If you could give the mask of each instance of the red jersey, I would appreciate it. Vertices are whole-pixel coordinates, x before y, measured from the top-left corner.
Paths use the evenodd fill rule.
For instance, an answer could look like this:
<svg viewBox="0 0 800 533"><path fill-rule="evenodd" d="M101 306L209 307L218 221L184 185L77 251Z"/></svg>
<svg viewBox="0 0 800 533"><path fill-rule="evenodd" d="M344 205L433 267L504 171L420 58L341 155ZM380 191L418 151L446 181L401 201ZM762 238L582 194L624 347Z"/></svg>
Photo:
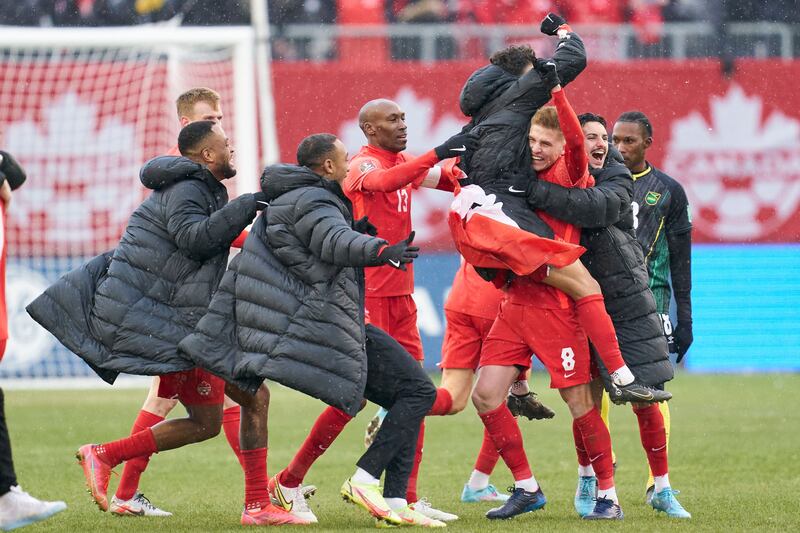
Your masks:
<svg viewBox="0 0 800 533"><path fill-rule="evenodd" d="M504 297L503 291L481 278L472 266L467 264L462 257L459 269L454 278L453 284L444 305L444 309L482 318L495 319L499 310L500 303Z"/></svg>
<svg viewBox="0 0 800 533"><path fill-rule="evenodd" d="M538 173L538 178L566 187L577 187L584 188L595 184L588 170L588 157L585 152L584 135L579 120L570 105L563 90L553 94L553 99L558 115L559 123L566 142L564 153L548 168ZM540 282L529 276L514 279L509 289L509 300L516 303L544 308L569 308L571 301L562 291ZM538 214L553 230L556 238L575 244L580 242L580 228L556 218L539 210Z"/></svg>
<svg viewBox="0 0 800 533"><path fill-rule="evenodd" d="M350 161L348 174L343 184L344 193L352 200L354 220L368 216L371 223L377 228L379 237L393 244L408 237L411 231L411 203L412 189L422 184L428 172L438 161L433 150L415 159L402 152L395 153L367 144ZM413 264L408 264L406 272L387 266L365 268L366 288L366 297L382 297L410 295L414 290ZM404 164L404 171L401 176L389 170Z"/></svg>

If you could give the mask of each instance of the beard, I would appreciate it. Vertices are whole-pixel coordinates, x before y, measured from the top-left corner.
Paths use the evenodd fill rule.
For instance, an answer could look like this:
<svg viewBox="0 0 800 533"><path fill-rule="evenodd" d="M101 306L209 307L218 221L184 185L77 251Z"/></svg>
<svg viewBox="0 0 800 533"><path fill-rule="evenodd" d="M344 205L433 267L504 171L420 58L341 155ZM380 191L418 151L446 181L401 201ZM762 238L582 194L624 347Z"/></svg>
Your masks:
<svg viewBox="0 0 800 533"><path fill-rule="evenodd" d="M221 170L224 177L223 179L227 179L232 178L236 175L237 171L231 164L229 160L222 165Z"/></svg>

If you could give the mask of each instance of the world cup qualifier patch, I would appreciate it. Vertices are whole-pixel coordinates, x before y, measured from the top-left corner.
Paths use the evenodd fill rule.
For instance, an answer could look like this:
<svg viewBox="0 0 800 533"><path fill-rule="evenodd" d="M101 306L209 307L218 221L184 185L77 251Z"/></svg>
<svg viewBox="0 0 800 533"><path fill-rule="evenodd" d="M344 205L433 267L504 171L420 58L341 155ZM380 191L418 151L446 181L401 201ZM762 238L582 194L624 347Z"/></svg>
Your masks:
<svg viewBox="0 0 800 533"><path fill-rule="evenodd" d="M365 160L360 164L359 169L362 174L363 174L376 169L377 168L374 162L370 160Z"/></svg>
<svg viewBox="0 0 800 533"><path fill-rule="evenodd" d="M661 196L661 194L656 192L650 191L646 194L645 201L648 205L655 206L659 200Z"/></svg>

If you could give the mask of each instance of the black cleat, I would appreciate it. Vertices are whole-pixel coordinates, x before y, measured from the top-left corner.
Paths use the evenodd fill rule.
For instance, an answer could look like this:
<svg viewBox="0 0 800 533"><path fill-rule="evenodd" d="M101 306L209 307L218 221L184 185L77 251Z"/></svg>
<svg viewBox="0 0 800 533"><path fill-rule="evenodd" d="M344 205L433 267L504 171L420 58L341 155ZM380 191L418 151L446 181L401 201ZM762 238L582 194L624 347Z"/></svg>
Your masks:
<svg viewBox="0 0 800 533"><path fill-rule="evenodd" d="M597 498L593 512L583 516L583 520L622 520L624 515L619 505L611 500L606 498Z"/></svg>
<svg viewBox="0 0 800 533"><path fill-rule="evenodd" d="M656 403L671 400L672 394L666 391L659 390L649 386L634 381L626 385L613 385L609 397L616 404L623 404L627 402L650 403Z"/></svg>
<svg viewBox="0 0 800 533"><path fill-rule="evenodd" d="M512 394L508 394L507 405L513 416L523 416L531 420L550 419L555 416L555 412L543 404L537 398L537 394L530 392L525 395L519 396Z"/></svg>
<svg viewBox="0 0 800 533"><path fill-rule="evenodd" d="M521 488L508 488L512 494L510 498L500 507L492 509L485 514L488 519L509 519L520 514L531 512L541 509L546 505L546 499L540 487L536 492L528 492Z"/></svg>

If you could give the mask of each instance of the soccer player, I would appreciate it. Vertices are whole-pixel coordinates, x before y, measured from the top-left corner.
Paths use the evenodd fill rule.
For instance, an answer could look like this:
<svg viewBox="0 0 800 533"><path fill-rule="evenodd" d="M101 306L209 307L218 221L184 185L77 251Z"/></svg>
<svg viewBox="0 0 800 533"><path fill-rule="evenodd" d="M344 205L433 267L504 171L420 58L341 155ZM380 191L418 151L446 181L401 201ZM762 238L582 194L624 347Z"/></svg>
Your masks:
<svg viewBox="0 0 800 533"><path fill-rule="evenodd" d="M120 515L139 516L168 516L172 514L153 505L138 488L141 476L149 462L150 456L141 456L126 461L116 492L109 505L109 512ZM181 128L193 122L206 120L221 124L223 117L220 94L211 89L198 86L183 93L176 100L177 112ZM131 435L163 421L178 403L178 399L158 397L160 377L154 376L146 399L139 412L131 430ZM239 436L240 406L225 395L223 406L223 430L228 441L239 462L243 464L240 451ZM177 145L168 151L166 155L181 155ZM232 246L241 247L234 241Z"/></svg>
<svg viewBox="0 0 800 533"><path fill-rule="evenodd" d="M634 180L633 208L635 217L637 238L642 246L650 278L650 287L654 296L670 351L677 354L676 362L680 363L693 341L691 294L691 221L688 200L683 187L677 181L653 166L646 159L646 152L653 144L653 130L649 119L640 111L629 111L620 115L613 128L612 141L621 154ZM666 507L674 498L671 492L658 491L651 473L647 485L647 499ZM669 314L671 293L674 293L677 310L677 324L673 329ZM661 408L669 443L670 417L668 405L662 404Z"/></svg>
<svg viewBox="0 0 800 533"><path fill-rule="evenodd" d="M525 149L521 128L529 128L529 117L548 100L551 88L574 79L586 66L586 53L582 42L561 17L551 13L542 22L541 31L548 35L558 35L559 42L552 60L537 59L529 46L513 46L492 54L491 64L473 73L463 87L460 98L461 111L472 118L470 131L478 133L479 141L475 153L464 158L468 183L457 196L450 222L457 248L468 262L477 267L487 280L498 274L497 265L501 265L503 273L496 283L501 284L506 271L525 275L547 266L543 282L560 290L576 301L579 321L612 376L615 398L620 401L664 401L672 397L669 393L652 389L638 382L621 357L612 322L606 312L600 287L578 259L583 249L559 239L553 239L553 230L530 208L525 199L531 165L536 172L544 168L541 157ZM515 242L515 246L498 247L494 235L503 232L503 241ZM489 218L491 227L475 225ZM456 212L461 219L455 224L452 217Z"/></svg>
<svg viewBox="0 0 800 533"><path fill-rule="evenodd" d="M618 332L622 356L641 382L660 389L674 376L655 301L649 287L649 281L643 255L633 229L634 223L632 206L633 182L620 154L612 148L613 155L609 156L608 137L604 118L588 113L579 117L585 136L585 146L595 186L583 189L562 187L545 181L537 181L529 190L528 200L531 206L562 220L582 227L581 242L587 250L581 259L602 288L610 315ZM675 517L686 518L691 517L675 499L669 483L665 424L657 405L633 402L632 406L638 420L641 440L651 471L655 473L656 488L664 497L656 501L655 508ZM573 427L579 462L579 481L575 499L575 510L582 516L592 511L597 482L579 433ZM603 418L608 427L608 394L601 395L600 377L591 382L595 391L595 402L604 414ZM609 388L608 375L603 374Z"/></svg>
<svg viewBox="0 0 800 533"><path fill-rule="evenodd" d="M196 323L203 316L226 267L230 244L254 218L264 193L244 194L229 203L223 181L236 175L231 145L220 125L213 121L195 121L182 129L177 140L182 157L163 156L148 162L141 171L142 184L154 190L132 214L117 248L65 276L27 307L30 314L72 351L84 359L106 380L113 383L119 372L160 376L158 397L179 399L187 409L189 417L166 420L117 441L82 445L76 453L92 497L102 511L108 511L107 489L112 468L124 461L205 440L219 433L222 422L222 402L226 389L242 407L241 444L245 478L245 505L240 519L243 525L308 523L268 503L266 462L268 391L264 385L248 395L198 367L178 351L178 343L194 330Z"/></svg>
<svg viewBox="0 0 800 533"><path fill-rule="evenodd" d="M44 520L66 509L66 504L62 501L44 501L33 497L23 490L18 484L12 458L11 446L4 408L4 392L0 387L0 530L7 531ZM7 212L12 198L12 192L22 185L27 177L24 170L8 152L0 151L0 226L0 361L2 361L8 337L8 322L6 309L5 286L6 242L5 233Z"/></svg>
<svg viewBox="0 0 800 533"><path fill-rule="evenodd" d="M473 385L473 379L478 368L482 346L498 313L504 293L479 275L472 266L462 260L444 305L446 321L441 363L442 373L441 387L449 392L453 400L450 414L461 412L467 404ZM498 493L495 486L489 483L490 476L499 458L498 450L485 430L482 443L474 468L462 491L461 501L468 503L483 501L506 501L509 496ZM532 419L552 418L555 413L539 402L534 393L523 389L527 384L527 380L517 380L512 387L506 403L514 416L522 415Z"/></svg>
<svg viewBox="0 0 800 533"><path fill-rule="evenodd" d="M241 254L234 259L196 333L180 345L198 363L249 388L268 378L320 399L329 404L343 423L359 411L364 397L388 409L388 414L373 443L359 460L356 473L342 485L341 496L362 507L380 521L379 525L419 525L438 528L446 525L418 513L404 502L420 422L434 403L436 390L425 372L400 344L373 324L365 324L363 267L389 264L403 271L417 257L418 247L412 246L413 232L395 244L355 230L355 225L371 233L367 220L353 222L350 203L340 187L347 175L346 147L332 134L310 135L299 144L296 165L281 164L268 166L262 175L262 188L271 207L255 222ZM317 520L303 504L300 491L286 486L287 476L270 480L270 490L279 502L291 509L304 508L309 520ZM330 428L318 422L301 450L313 441L317 458L333 440L321 440ZM385 487L381 494L378 480L385 471ZM209 353L208 346L219 347ZM216 353L229 354L223 359Z"/></svg>
<svg viewBox="0 0 800 533"><path fill-rule="evenodd" d="M503 506L488 511L489 519L505 519L545 507L546 499L528 464L519 427L504 401L506 392L521 370L530 367L531 351L541 360L551 375L551 387L558 389L569 409L598 478L598 492L595 507L584 519L619 519L623 517L614 486L610 436L593 401L590 387L591 373L588 341L577 319L577 305L562 292L541 282L546 273L538 273L513 279L506 289L507 295L482 349L479 374L472 398L486 429L516 481L511 497ZM556 85L552 91L555 107L541 108L533 118L528 140L538 178L568 186L586 187L594 182L589 174L581 127L560 86ZM568 242L576 243L580 237L580 229L542 213L542 216L556 235Z"/></svg>

